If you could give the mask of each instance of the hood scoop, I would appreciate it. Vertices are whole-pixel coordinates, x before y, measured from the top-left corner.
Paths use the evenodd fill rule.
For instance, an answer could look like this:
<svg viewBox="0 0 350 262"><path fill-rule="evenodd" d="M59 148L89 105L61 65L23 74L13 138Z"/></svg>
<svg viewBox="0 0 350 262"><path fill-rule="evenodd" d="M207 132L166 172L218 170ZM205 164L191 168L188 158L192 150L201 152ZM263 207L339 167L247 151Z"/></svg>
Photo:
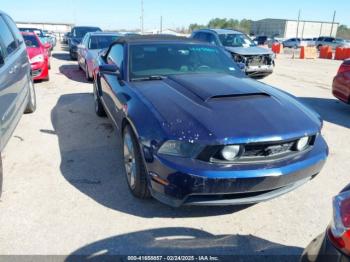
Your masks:
<svg viewBox="0 0 350 262"><path fill-rule="evenodd" d="M205 102L212 100L237 99L253 98L254 97L269 96L263 89L259 88L260 85L248 79L235 77L225 74L192 74L190 75L170 76L168 83L173 88L182 93L187 95L191 94Z"/></svg>
<svg viewBox="0 0 350 262"><path fill-rule="evenodd" d="M246 94L231 94L221 95L217 95L210 97L206 100L206 102L213 101L232 100L239 100L239 101L251 99L256 99L270 97L270 95L266 93L250 93Z"/></svg>

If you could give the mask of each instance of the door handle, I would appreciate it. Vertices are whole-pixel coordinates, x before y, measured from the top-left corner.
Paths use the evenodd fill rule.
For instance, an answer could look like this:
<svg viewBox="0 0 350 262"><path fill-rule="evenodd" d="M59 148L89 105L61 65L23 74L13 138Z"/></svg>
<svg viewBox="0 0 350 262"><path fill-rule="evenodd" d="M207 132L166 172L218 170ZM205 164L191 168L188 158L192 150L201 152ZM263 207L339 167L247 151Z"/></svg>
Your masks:
<svg viewBox="0 0 350 262"><path fill-rule="evenodd" d="M16 65L9 70L9 74L13 74L17 72L18 66L19 65Z"/></svg>

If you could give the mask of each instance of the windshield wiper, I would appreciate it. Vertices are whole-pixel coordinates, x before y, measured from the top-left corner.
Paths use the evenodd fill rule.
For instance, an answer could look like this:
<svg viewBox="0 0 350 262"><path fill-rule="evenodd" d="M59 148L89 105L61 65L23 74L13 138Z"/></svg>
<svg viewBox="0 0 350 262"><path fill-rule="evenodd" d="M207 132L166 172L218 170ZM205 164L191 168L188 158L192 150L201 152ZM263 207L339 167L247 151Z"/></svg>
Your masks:
<svg viewBox="0 0 350 262"><path fill-rule="evenodd" d="M159 75L151 75L153 76L149 76L140 78L134 78L130 81L148 81L159 80L163 80L167 77Z"/></svg>

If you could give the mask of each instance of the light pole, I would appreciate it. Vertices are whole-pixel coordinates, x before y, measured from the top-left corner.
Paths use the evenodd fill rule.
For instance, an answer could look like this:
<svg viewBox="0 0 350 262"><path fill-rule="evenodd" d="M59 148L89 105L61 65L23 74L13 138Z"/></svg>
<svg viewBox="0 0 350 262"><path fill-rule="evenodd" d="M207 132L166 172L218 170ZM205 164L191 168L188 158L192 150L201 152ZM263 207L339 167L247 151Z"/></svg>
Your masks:
<svg viewBox="0 0 350 262"><path fill-rule="evenodd" d="M143 0L141 0L141 15L140 19L141 27L141 34L144 34L144 7Z"/></svg>

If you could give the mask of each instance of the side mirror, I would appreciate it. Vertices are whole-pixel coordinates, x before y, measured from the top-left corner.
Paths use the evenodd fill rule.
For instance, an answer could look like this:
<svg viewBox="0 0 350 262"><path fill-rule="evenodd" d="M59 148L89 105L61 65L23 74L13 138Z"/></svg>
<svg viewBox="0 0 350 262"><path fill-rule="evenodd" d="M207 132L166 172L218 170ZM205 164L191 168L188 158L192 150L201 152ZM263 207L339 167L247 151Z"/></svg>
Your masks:
<svg viewBox="0 0 350 262"><path fill-rule="evenodd" d="M118 66L113 64L103 64L105 65L100 65L99 67L99 71L102 73L112 75L116 75L118 78L118 80L121 76L120 71Z"/></svg>
<svg viewBox="0 0 350 262"><path fill-rule="evenodd" d="M50 43L46 43L42 45L45 47L43 48L47 49L51 49L51 44Z"/></svg>

